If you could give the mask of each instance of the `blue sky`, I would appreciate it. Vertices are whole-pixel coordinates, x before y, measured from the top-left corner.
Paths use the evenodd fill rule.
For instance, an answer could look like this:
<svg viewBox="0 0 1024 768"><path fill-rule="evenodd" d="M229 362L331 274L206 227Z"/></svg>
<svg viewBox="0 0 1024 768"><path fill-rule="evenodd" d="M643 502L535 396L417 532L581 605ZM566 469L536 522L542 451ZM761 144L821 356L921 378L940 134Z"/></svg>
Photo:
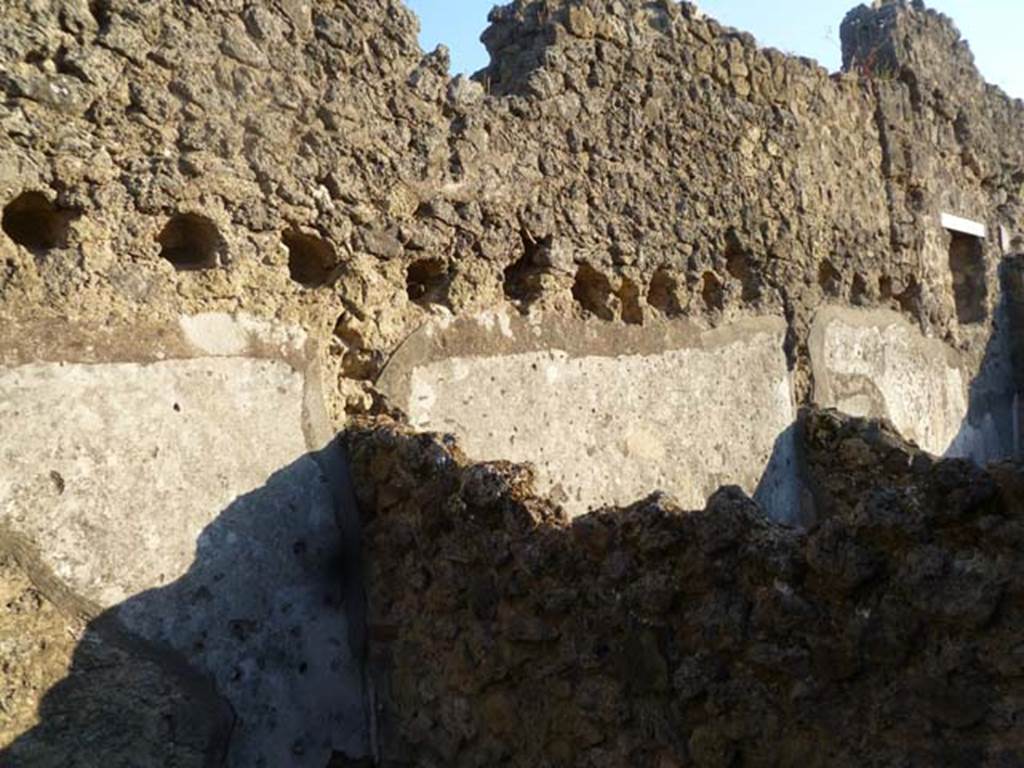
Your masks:
<svg viewBox="0 0 1024 768"><path fill-rule="evenodd" d="M853 0L699 0L698 5L708 14L727 24L753 33L760 43L791 53L814 58L831 70L839 69L840 63L839 26L846 12L858 3ZM988 80L1001 86L1013 96L1024 98L1024 0L930 0L929 5L951 16L970 43L981 71ZM452 71L471 73L486 65L489 59L479 39L494 0L405 0L421 19L421 41L425 50L432 50L439 43L445 43L452 51Z"/></svg>

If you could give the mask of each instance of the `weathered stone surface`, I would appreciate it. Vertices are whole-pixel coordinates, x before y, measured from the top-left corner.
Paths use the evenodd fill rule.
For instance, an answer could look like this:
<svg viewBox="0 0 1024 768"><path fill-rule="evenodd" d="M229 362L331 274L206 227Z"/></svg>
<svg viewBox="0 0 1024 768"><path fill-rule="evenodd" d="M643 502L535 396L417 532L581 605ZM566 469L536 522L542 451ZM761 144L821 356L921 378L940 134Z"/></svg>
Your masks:
<svg viewBox="0 0 1024 768"><path fill-rule="evenodd" d="M984 344L986 324L961 323L955 312L944 210L986 222L984 318L996 307L1000 226L1012 244L1024 213L1015 174L1022 165L1022 108L984 84L948 20L914 5L891 3L853 15L846 25L848 73L832 78L813 63L757 48L751 37L724 28L685 5L597 0L521 1L496 9L485 37L493 61L476 82L449 82L443 50L424 56L416 44L414 18L395 0L320 5L184 7L163 1L105 3L100 11L56 2L13 2L0 44L5 99L0 105L0 205L34 195L0 236L0 315L13 323L28 316L129 320L238 309L299 324L328 339L325 392L332 416L373 407L373 381L387 357L436 305L458 314L494 308L500 299L633 325L666 315L723 324L753 313L786 317L792 337L789 356L800 401L810 397L808 334L815 308L826 301L898 310L960 346ZM870 54L894 41L883 66Z"/></svg>
<svg viewBox="0 0 1024 768"><path fill-rule="evenodd" d="M5 715L0 721L0 744L9 744L38 722L37 707L44 693L66 675L74 649L81 635L84 623L83 619L65 615L34 587L28 575L15 559L10 547L5 547L0 559L0 666L4 670L0 688L0 709Z"/></svg>
<svg viewBox="0 0 1024 768"><path fill-rule="evenodd" d="M701 506L716 489L726 484L740 485L753 494L763 483L765 495L788 520L794 509L795 468L788 464L789 476L764 477L777 442L796 419L792 385L783 350L786 325L780 320L760 319L705 332L685 322L659 323L643 327L609 328L599 323L536 317L528 319L498 311L450 323L442 320L425 326L399 348L377 384L409 416L411 425L422 430L454 433L467 453L480 459L531 462L536 468L538 489L576 515L598 507L628 504L659 488L689 507Z"/></svg>
<svg viewBox="0 0 1024 768"><path fill-rule="evenodd" d="M988 458L988 435L1014 431L1021 408L1004 408L1003 368L1019 372L1019 296L998 281L1001 257L1023 250L1024 107L985 85L951 22L916 3L886 1L854 11L842 28L847 71L835 76L722 27L685 4L639 0L520 0L494 10L485 38L493 61L475 80L449 80L447 52L419 50L413 16L396 0L330 2L8 0L0 33L0 358L14 403L0 400L5 417L26 406L27 452L4 430L1 486L23 532L68 582L37 582L39 570L18 565L44 600L77 589L106 603L150 585L91 619L65 679L45 696L39 722L0 762L188 764L198 758L242 766L344 763L370 751L358 697L362 638L336 607L358 616L358 585L331 574L331 553L342 552L347 577L358 559L350 514L342 534L328 520L345 488L315 426L382 409L379 374L412 331L435 316L467 317L509 306L552 327L587 320L596 337L627 338L618 356L649 358L642 339L667 321L692 323L710 338L739 321L786 323L777 340L797 404L813 399L812 320L824 304L897 312L959 359L968 412L953 451ZM374 573L379 651L397 659L384 717L398 725L377 746L421 764L571 764L1019 764L1018 570L1017 468L981 472L962 462L933 464L882 427L834 427L819 417L818 484L818 526L803 534L769 525L738 491L723 492L689 521L663 500L572 522L527 492L526 472L506 465L456 470L447 444L388 427L366 439L376 463L353 457L373 522ZM76 445L138 472L82 500ZM173 415L160 408L175 386L195 401L194 371L212 372L223 395ZM769 465L743 466L741 480L792 466L802 444L797 429L779 433ZM721 443L767 432L755 397L748 412L731 415ZM723 370L703 361L694 392L743 396ZM176 477L141 455L156 430L177 447ZM940 224L946 212L985 224L985 242L956 241ZM102 405L91 422L62 392L75 382ZM903 330L875 349L881 357L928 343ZM763 482L758 497L780 518L797 505L782 485L770 504ZM218 711L225 698L240 704L229 747ZM504 358L499 334L481 349L476 371ZM930 392L933 358L901 369ZM880 404L910 401L882 369ZM46 676L23 675L21 714ZM619 381L623 401L663 404ZM66 414L75 431L41 427ZM675 409L658 429L681 432ZM209 725L178 729L186 712ZM192 410L222 426L189 424Z"/></svg>
<svg viewBox="0 0 1024 768"><path fill-rule="evenodd" d="M906 442L884 423L850 419L830 411L807 411L802 430L821 523L805 532L775 524L737 487L720 490L703 511L687 514L661 497L570 520L548 501L534 495L530 472L508 464L471 464L451 443L415 434L389 421L360 422L346 435L359 497L367 516L371 647L381 711L383 765L700 765L1015 765L1024 761L1019 722L1024 706L1021 651L1024 513L1024 467L1012 463L983 470L963 460L935 460Z"/></svg>
<svg viewBox="0 0 1024 768"><path fill-rule="evenodd" d="M0 766L78 766L96 768L113 765L154 764L201 768L222 764L232 724L232 712L211 687L174 658L128 636L108 622L85 622L91 608L65 589L36 559L29 545L0 526L0 669L4 670L0 701L4 716L0 723Z"/></svg>

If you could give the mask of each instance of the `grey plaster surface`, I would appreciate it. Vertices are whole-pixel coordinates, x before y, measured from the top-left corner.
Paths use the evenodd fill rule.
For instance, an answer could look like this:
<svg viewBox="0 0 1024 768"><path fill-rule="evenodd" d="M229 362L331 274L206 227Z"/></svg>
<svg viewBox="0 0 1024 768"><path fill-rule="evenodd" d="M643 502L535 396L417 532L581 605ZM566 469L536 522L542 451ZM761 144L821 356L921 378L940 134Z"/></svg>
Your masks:
<svg viewBox="0 0 1024 768"><path fill-rule="evenodd" d="M341 456L332 448L322 449L313 359L306 356L304 334L228 317L185 319L164 348L175 351L173 359L128 362L123 337L107 349L116 362L74 362L84 352L66 351L67 361L31 361L0 368L0 523L33 544L44 564L91 611L107 609L134 635L185 659L195 669L210 676L236 713L228 765L241 766L325 765L334 748L358 755L366 751L361 665L352 655L338 560L344 547L336 520L337 491L330 482Z"/></svg>
<svg viewBox="0 0 1024 768"><path fill-rule="evenodd" d="M660 489L690 508L702 508L708 496L724 484L738 484L752 494L761 485L763 499L774 504L793 504L792 477L762 478L773 454L790 448L783 435L796 418L791 383L783 350L785 323L772 317L747 321L725 329L706 332L684 322L635 327L492 313L451 322L438 320L420 329L397 353L377 384L406 412L416 428L456 434L472 459L529 462L535 466L541 492L549 494L575 516L601 506L627 504ZM788 472L793 463L783 456L774 465ZM780 517L792 517L792 508L772 510Z"/></svg>
<svg viewBox="0 0 1024 768"><path fill-rule="evenodd" d="M53 572L78 594L106 609L145 589L166 584L180 576L193 561L200 532L238 497L261 486L273 471L287 465L307 450L301 426L302 375L283 362L237 358L201 358L140 365L127 363L105 365L31 364L0 372L0 422L4 424L0 453L0 492L3 520L28 538L48 544L41 552Z"/></svg>
<svg viewBox="0 0 1024 768"><path fill-rule="evenodd" d="M832 307L820 311L814 322L810 340L816 402L856 416L887 418L906 437L933 454L972 458L981 465L1013 454L1013 415L1014 385L1009 352L1006 347L1007 325L1001 313L992 329L978 329L989 336L977 342L978 356L967 357L940 340L926 337L919 329L897 313Z"/></svg>

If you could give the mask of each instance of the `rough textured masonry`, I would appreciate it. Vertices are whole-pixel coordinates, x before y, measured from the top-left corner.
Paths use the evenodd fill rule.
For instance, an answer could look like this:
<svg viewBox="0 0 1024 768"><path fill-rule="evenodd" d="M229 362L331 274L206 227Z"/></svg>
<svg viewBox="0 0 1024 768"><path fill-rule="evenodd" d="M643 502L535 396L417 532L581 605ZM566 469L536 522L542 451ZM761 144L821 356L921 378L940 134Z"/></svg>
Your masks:
<svg viewBox="0 0 1024 768"><path fill-rule="evenodd" d="M484 37L492 62L473 78L449 77L447 51L422 52L413 15L397 0L5 0L0 44L0 766L157 766L546 765L1021 765L1020 466L937 460L927 453L999 462L1019 455L1024 340L1024 106L983 81L953 22L916 1L887 0L854 9L842 23L843 72L771 50L674 0L517 0L494 9ZM816 403L881 421L850 421Z"/></svg>
<svg viewBox="0 0 1024 768"><path fill-rule="evenodd" d="M987 472L964 460L935 460L879 424L815 410L805 414L802 431L822 523L807 533L774 524L738 487L722 489L701 512L686 514L663 496L570 521L554 503L535 495L529 470L510 464L472 464L446 444L390 423L358 425L347 436L371 549L372 662L385 715L380 725L384 766L780 766L951 765L1015 766L1024 761L1024 651L1019 633L1024 629L1024 474L1020 465L995 465Z"/></svg>

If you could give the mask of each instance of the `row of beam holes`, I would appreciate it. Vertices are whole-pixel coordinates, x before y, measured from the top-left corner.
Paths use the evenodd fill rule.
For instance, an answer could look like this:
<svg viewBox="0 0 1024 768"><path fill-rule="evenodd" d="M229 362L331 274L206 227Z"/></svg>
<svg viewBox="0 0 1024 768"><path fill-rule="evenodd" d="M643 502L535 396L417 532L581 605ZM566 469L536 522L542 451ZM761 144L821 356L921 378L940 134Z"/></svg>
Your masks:
<svg viewBox="0 0 1024 768"><path fill-rule="evenodd" d="M962 324L978 323L986 319L987 286L985 278L984 240L953 232L951 236L950 261L958 321ZM630 278L623 278L617 291L608 277L593 267L585 264L578 269L572 290L574 298L584 310L608 322L619 316L626 323L643 324L639 287ZM538 266L533 252L544 246L544 241L538 244L528 243L523 257L505 270L505 294L510 300L529 303L539 298L542 288L540 279L545 270ZM684 312L678 298L679 277L666 268L660 268L654 274L648 287L647 304L670 318ZM761 296L761 288L748 255L731 239L726 248L726 272L740 284L742 301L752 304ZM879 281L879 294L882 302L896 300L903 311L914 313L920 300L920 286L913 276L901 293L894 293L891 277L882 276ZM725 285L716 272L706 271L700 278L699 287L702 300L708 310L721 312L725 305ZM826 295L837 296L842 292L842 273L826 259L818 267L818 284ZM851 285L850 300L860 306L871 302L865 277L855 274Z"/></svg>
<svg viewBox="0 0 1024 768"><path fill-rule="evenodd" d="M157 238L161 248L161 256L181 271L202 270L216 268L222 260L225 244L215 224L210 219L194 213L183 213L172 217ZM327 240L292 229L282 234L282 241L288 252L289 275L294 281L308 288L316 288L330 284L336 276L339 263L334 249Z"/></svg>
<svg viewBox="0 0 1024 768"><path fill-rule="evenodd" d="M603 320L612 321L619 317L628 324L643 325L643 313L640 287L628 277L621 278L618 290L614 287L610 278L592 266L585 263L577 270L572 288L572 296L585 311ZM526 259L521 259L505 270L505 294L510 300L529 303L539 298L542 291L540 280L544 270L533 265ZM648 287L647 304L667 316L678 316L683 310L678 298L679 279L669 270L662 268L655 272ZM702 298L709 309L722 309L724 305L724 286L714 273L708 272L702 276L701 289ZM744 297L750 299L749 292L745 289Z"/></svg>
<svg viewBox="0 0 1024 768"><path fill-rule="evenodd" d="M584 264L577 271L572 289L573 297L585 311L608 322L620 318L628 324L644 324L640 287L629 278L622 278L618 290L614 287L610 278L592 266ZM450 266L443 259L423 259L410 265L407 272L407 292L410 300L422 306L443 302L450 275ZM541 278L545 270L535 265L528 255L505 269L504 289L506 297L515 302L531 303L539 298L542 291ZM649 284L646 299L648 305L667 317L679 316L684 310L679 300L680 276L665 267L656 270ZM740 283L742 301L753 304L761 295L761 289L747 253L727 250L726 269L730 277ZM700 277L698 286L702 302L709 311L721 311L725 309L726 285L716 272L706 271ZM920 289L914 278L902 293L893 294L891 279L882 276L878 284L881 301L896 300L905 311L911 311ZM823 291L830 295L839 295L842 285L841 274L829 261L819 264L818 281ZM959 276L958 286L965 282L970 286L957 292L958 308L962 323L972 321L961 294L969 291L973 294L985 291L974 275L966 278ZM856 304L868 303L868 289L864 276L854 275L850 299ZM972 295L970 304L977 305L977 297Z"/></svg>
<svg viewBox="0 0 1024 768"><path fill-rule="evenodd" d="M896 293L893 278L887 275L881 275L878 280L877 299L884 306L895 301L902 311L915 317L919 315L921 298L921 287L916 278L911 275L902 291ZM831 261L825 260L818 266L818 284L824 294L833 297L843 297L843 285L842 274ZM855 273L852 279L849 291L849 302L855 306L870 306L877 298L871 292L866 278L861 273Z"/></svg>
<svg viewBox="0 0 1024 768"><path fill-rule="evenodd" d="M583 265L577 273L573 288L573 296L585 311L605 320L614 320L618 314L626 324L643 324L639 289L633 281L625 277L616 292L609 278L589 265ZM985 301L987 290L984 279L984 262L978 257L979 246L976 238L966 238L962 243L955 243L951 256L958 318L962 324L981 322L985 317ZM680 276L665 268L659 268L654 274L648 287L647 304L667 317L679 316L684 310L679 300ZM746 253L727 253L727 273L740 283L742 301L752 303L761 296L761 290ZM894 293L892 279L884 276L879 281L879 294L882 301L896 300L904 312L912 313L916 311L921 292L919 283L912 276L902 293ZM701 298L707 310L720 311L725 307L726 286L716 272L705 271L698 282ZM842 275L831 262L826 261L819 265L818 282L823 291L830 295L838 296L842 287ZM859 305L869 303L868 288L865 278L857 273L852 280L851 301ZM506 292L510 298L523 299L527 297L521 286L522 275L516 270L513 293L510 293L510 272L506 270Z"/></svg>
<svg viewBox="0 0 1024 768"><path fill-rule="evenodd" d="M0 221L4 233L16 243L37 254L66 246L71 222L78 213L57 206L41 191L25 191L4 207ZM161 250L159 254L179 271L196 271L216 268L223 260L226 246L216 224L208 218L194 213L179 213L171 217L156 238ZM333 247L323 239L290 229L281 236L289 255L289 272L293 280L307 287L314 288L329 284L336 276L338 261Z"/></svg>
<svg viewBox="0 0 1024 768"><path fill-rule="evenodd" d="M56 206L40 191L25 191L3 209L2 229L13 241L38 254L66 246L69 228L76 213ZM182 271L213 269L220 263L225 243L213 221L193 212L173 215L157 237L162 257ZM984 320L987 291L982 254L983 244L979 239L952 233L949 264L953 273L957 314L961 323L976 323ZM607 276L586 264L577 273L572 293L584 309L607 321L619 314L626 323L642 324L638 286L626 277L616 292ZM333 247L323 239L291 229L281 236L289 255L290 278L309 288L330 284L336 275L338 261ZM440 259L427 259L414 262L407 271L407 293L411 301L423 305L440 302L450 277L448 264ZM529 253L506 271L506 292L511 297L529 300L538 297L540 269L535 267ZM665 315L676 315L682 311L676 296L677 280L665 269L656 272L648 289L648 303ZM742 283L744 301L755 301L759 294L746 254L729 247L726 256L728 273ZM724 306L724 285L715 273L706 271L701 280L701 296L708 309L721 310ZM818 283L827 294L837 294L842 281L839 271L827 260L819 266ZM881 299L898 298L902 306L912 301L913 286L895 298L884 276L880 281ZM859 274L853 286L854 301L867 292Z"/></svg>
<svg viewBox="0 0 1024 768"><path fill-rule="evenodd" d="M623 277L616 291L607 277L589 265L582 265L578 271L573 287L573 295L582 308L604 320L614 320L617 314L627 324L642 325L644 321L640 287L631 279ZM655 271L648 288L646 299L649 306L668 317L678 316L684 312L678 297L680 285L679 277L666 268ZM707 271L700 277L699 286L701 298L708 311L722 311L725 306L725 285L715 272ZM742 300L753 303L760 295L760 291L746 257L728 260L728 273L742 285Z"/></svg>
<svg viewBox="0 0 1024 768"><path fill-rule="evenodd" d="M644 320L640 286L628 277L620 277L618 289L614 287L610 278L592 266L585 264L578 268L572 288L573 297L585 311L607 321L620 318L628 324L642 324ZM510 300L529 304L539 298L542 291L542 278L546 271L537 256L551 245L550 238L534 242L524 236L524 256L505 270L504 293ZM647 304L667 317L676 316L684 312L678 297L679 277L666 268L660 268L653 275L647 291ZM740 284L742 299L749 303L756 301L762 294L756 273L751 267L750 256L731 238L726 247L726 271ZM712 311L725 309L725 285L715 272L707 271L701 276L699 285L701 297L706 307Z"/></svg>
<svg viewBox="0 0 1024 768"><path fill-rule="evenodd" d="M639 286L629 278L622 278L618 289L614 288L612 280L594 267L584 264L577 271L572 290L574 298L585 311L609 322L619 317L628 324L642 324L644 319L641 307ZM955 252L952 256L958 313L961 323L977 322L984 317L985 277L977 265L981 262L974 251L964 254ZM678 316L685 311L679 300L681 275L663 267L655 271L648 286L646 300L648 305L667 317ZM533 266L526 260L519 260L505 271L505 293L509 299L528 303L538 298L541 291L539 275L544 271ZM748 254L734 248L726 248L726 270L730 278L738 282L742 300L750 305L762 296L762 289ZM709 311L723 311L726 303L726 285L716 272L706 270L699 278L697 286L703 303ZM879 293L882 301L897 300L904 311L913 312L921 289L913 277L903 292L894 295L891 278L882 277L879 282ZM818 284L827 295L839 296L842 289L842 275L830 261L819 264ZM868 304L870 299L866 279L858 274L853 277L850 297L853 304ZM964 243L961 248L977 248L976 243Z"/></svg>
<svg viewBox="0 0 1024 768"><path fill-rule="evenodd" d="M2 218L2 230L14 242L37 254L41 254L53 249L66 247L71 222L75 217L75 212L60 208L50 201L43 193L36 191L29 191L21 194L4 207Z"/></svg>
<svg viewBox="0 0 1024 768"><path fill-rule="evenodd" d="M39 191L25 191L4 207L1 223L3 232L15 242L37 254L66 246L69 229L76 212L60 208ZM215 224L206 217L192 212L173 215L157 237L162 257L182 271L212 269L219 265L226 246ZM987 290L984 273L983 242L976 238L952 233L950 260L958 319L964 324L984 321ZM584 309L608 321L618 313L626 323L643 323L638 286L626 277L617 292L607 277L589 265L583 265L577 274L572 293ZM333 247L323 239L291 229L281 236L289 255L290 278L309 288L330 284L336 276L338 261ZM407 271L407 292L411 301L423 305L440 302L450 277L448 263L437 258L414 262ZM511 297L530 300L539 292L539 271L529 253L506 271L506 293ZM648 303L668 316L682 312L676 297L676 280L667 270L658 270L649 286ZM746 254L730 246L726 252L727 271L742 284L744 301L754 301L760 295ZM701 296L708 309L721 310L724 306L724 285L715 273L706 271L701 280ZM826 293L837 294L842 276L828 260L819 266L819 284ZM913 286L897 297L902 305L910 301ZM882 277L880 288L883 300L892 295ZM854 282L854 299L865 293L865 286Z"/></svg>

